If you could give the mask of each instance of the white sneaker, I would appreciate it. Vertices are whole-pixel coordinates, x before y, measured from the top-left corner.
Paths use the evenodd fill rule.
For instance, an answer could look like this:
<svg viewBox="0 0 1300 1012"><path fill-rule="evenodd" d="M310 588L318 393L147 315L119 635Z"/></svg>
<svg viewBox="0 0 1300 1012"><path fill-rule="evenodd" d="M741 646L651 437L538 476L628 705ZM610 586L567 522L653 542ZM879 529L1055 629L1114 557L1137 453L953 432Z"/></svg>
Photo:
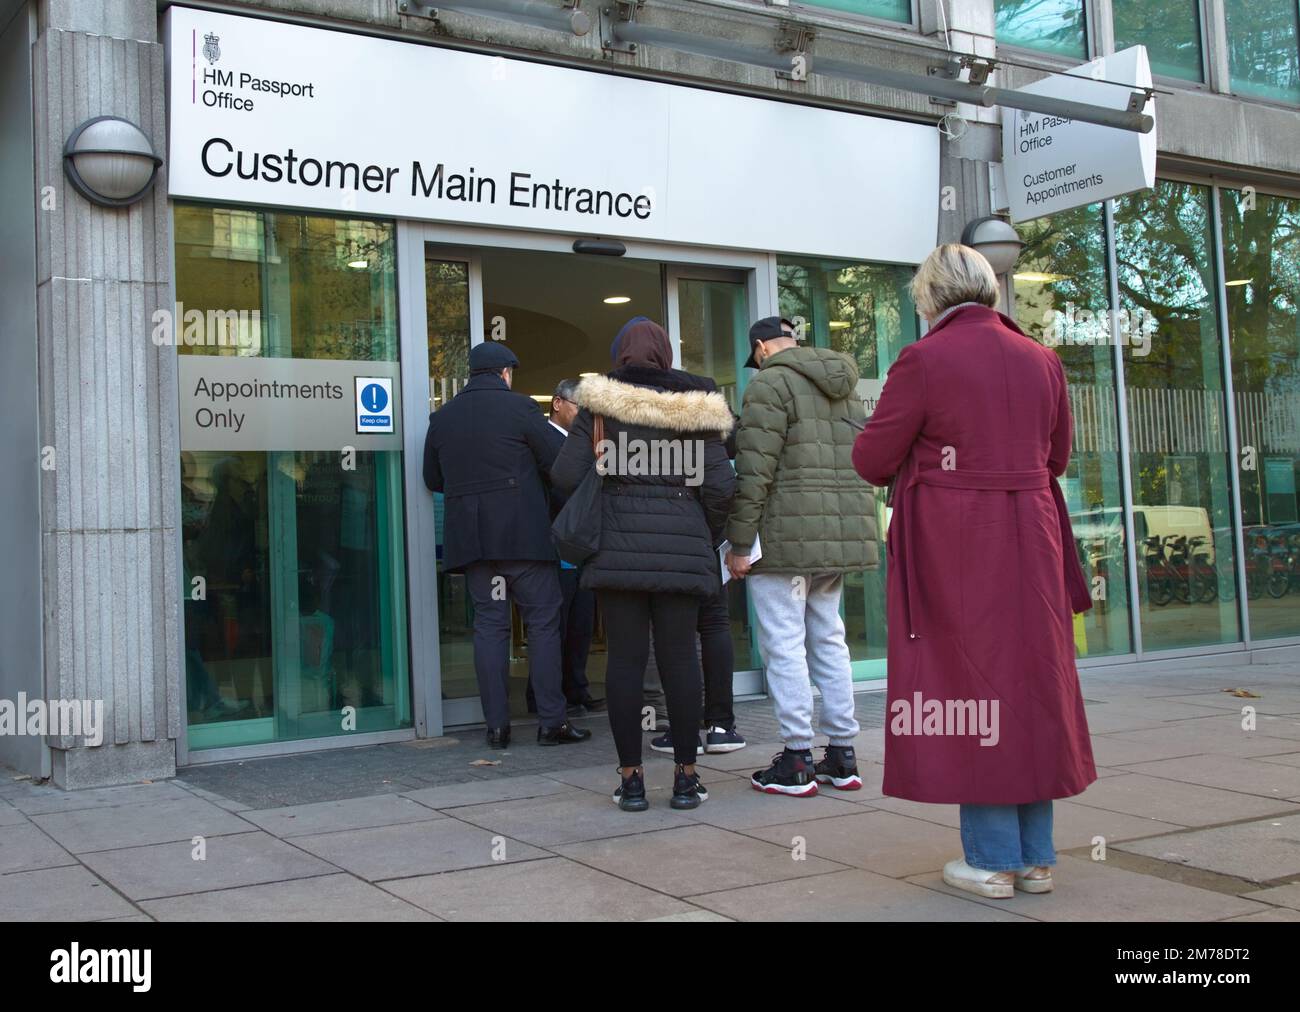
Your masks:
<svg viewBox="0 0 1300 1012"><path fill-rule="evenodd" d="M1038 871L1037 867L1027 867L1015 873L1015 879L1014 888L1029 893L1041 894L1053 891L1054 885L1051 869L1047 867L1047 874L1042 877L1029 877L1031 873Z"/></svg>
<svg viewBox="0 0 1300 1012"><path fill-rule="evenodd" d="M998 876L1005 876L1011 873L989 871L975 868L966 863L964 859L956 859L945 864L943 871L943 879L946 884L958 889L989 898L1012 898L1014 893L1014 886L1011 881L999 880Z"/></svg>

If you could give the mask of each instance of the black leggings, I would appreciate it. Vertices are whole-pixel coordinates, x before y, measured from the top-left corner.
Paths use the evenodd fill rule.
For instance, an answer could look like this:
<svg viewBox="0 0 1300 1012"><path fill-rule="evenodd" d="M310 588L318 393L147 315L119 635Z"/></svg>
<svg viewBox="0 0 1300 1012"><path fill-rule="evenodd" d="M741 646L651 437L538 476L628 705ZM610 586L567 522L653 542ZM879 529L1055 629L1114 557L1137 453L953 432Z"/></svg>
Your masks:
<svg viewBox="0 0 1300 1012"><path fill-rule="evenodd" d="M642 744L642 706L644 675L649 653L649 632L653 621L656 659L666 699L676 762L689 765L694 763L701 716L701 671L696 649L696 631L700 599L691 595L600 590L599 595L604 621L607 649L606 684L608 715L621 767L641 766Z"/></svg>

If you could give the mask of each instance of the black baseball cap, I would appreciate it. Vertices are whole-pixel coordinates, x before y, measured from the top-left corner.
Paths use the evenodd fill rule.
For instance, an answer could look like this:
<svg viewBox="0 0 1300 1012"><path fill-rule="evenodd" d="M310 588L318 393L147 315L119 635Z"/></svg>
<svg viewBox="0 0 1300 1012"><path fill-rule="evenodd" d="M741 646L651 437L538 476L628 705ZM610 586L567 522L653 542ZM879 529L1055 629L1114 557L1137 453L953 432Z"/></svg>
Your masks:
<svg viewBox="0 0 1300 1012"><path fill-rule="evenodd" d="M781 317L774 316L759 320L751 326L749 333L751 351L748 359L744 364L744 368L758 368L754 353L757 343L763 341L788 336L792 338L793 334L786 334L783 327L789 327L793 332L794 328L793 322Z"/></svg>

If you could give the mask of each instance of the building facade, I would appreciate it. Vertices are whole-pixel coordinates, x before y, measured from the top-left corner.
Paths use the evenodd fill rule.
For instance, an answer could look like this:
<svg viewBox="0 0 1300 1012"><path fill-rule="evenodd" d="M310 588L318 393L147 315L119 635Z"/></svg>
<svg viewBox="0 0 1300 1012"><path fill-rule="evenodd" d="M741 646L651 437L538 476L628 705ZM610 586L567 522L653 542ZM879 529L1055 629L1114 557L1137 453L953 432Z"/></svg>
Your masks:
<svg viewBox="0 0 1300 1012"><path fill-rule="evenodd" d="M0 762L72 788L167 776L186 763L431 736L480 721L464 578L442 570L442 503L420 481L420 450L429 414L457 392L474 342L503 339L522 360L515 387L547 406L557 381L607 369L612 333L635 313L665 322L681 367L713 376L737 409L744 391L748 322L777 312L796 320L804 340L853 354L869 400L903 345L923 335L906 284L926 251L1003 208L1002 107L971 102L973 81L1013 90L1135 45L1145 46L1155 80L1156 185L1017 224L1025 249L1005 280L1006 311L1064 359L1076 422L1073 462L1062 482L1096 606L1074 626L1081 667L1300 648L1300 7L1295 0L791 0L652 0L648 2L316 0L172 4L149 1L0 0L0 227L5 252L3 337L5 570L0 582L0 699L102 702L97 738L27 723L0 735ZM161 161L152 187L129 206L98 205L73 180L64 149L86 123L110 115L138 126ZM884 570L848 581L844 609L856 680L867 689L885 676ZM762 692L762 672L742 583L730 589L739 693ZM589 670L598 684L604 656L598 627ZM516 668L522 682L528 645L516 629ZM966 87L934 98L936 79Z"/></svg>

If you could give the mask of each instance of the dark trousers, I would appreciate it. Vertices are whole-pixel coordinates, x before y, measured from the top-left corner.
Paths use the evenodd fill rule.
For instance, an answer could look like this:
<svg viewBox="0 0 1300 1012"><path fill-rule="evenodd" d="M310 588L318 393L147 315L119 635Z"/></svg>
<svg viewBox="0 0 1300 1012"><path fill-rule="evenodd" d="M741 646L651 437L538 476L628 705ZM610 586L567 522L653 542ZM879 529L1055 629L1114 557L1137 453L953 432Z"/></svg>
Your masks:
<svg viewBox="0 0 1300 1012"><path fill-rule="evenodd" d="M561 568L559 574L562 601L560 625L562 649L562 691L569 705L583 704L592 698L586 671L594 625L595 609L595 596L593 591L583 589L579 586L581 570L577 569ZM531 677L526 692L528 708L533 712L537 708Z"/></svg>
<svg viewBox="0 0 1300 1012"><path fill-rule="evenodd" d="M470 564L465 571L468 590L474 605L474 651L475 667L486 724L493 728L509 726L509 658L512 602L519 610L527 635L530 680L535 688L540 725L545 728L557 727L566 720L565 700L561 688L560 588L555 563L538 561L487 561Z"/></svg>
<svg viewBox="0 0 1300 1012"><path fill-rule="evenodd" d="M701 602L697 626L700 640L704 683L704 715L706 727L734 728L733 694L734 645L732 640L727 590L725 585L718 594Z"/></svg>
<svg viewBox="0 0 1300 1012"><path fill-rule="evenodd" d="M700 598L688 595L601 590L600 599L604 619L607 648L606 692L609 719L621 766L632 767L642 764L642 696L644 675L649 654L649 632L653 624L656 660L664 688L677 763L694 764L696 757L696 744L701 712L701 673L696 648L696 631Z"/></svg>

